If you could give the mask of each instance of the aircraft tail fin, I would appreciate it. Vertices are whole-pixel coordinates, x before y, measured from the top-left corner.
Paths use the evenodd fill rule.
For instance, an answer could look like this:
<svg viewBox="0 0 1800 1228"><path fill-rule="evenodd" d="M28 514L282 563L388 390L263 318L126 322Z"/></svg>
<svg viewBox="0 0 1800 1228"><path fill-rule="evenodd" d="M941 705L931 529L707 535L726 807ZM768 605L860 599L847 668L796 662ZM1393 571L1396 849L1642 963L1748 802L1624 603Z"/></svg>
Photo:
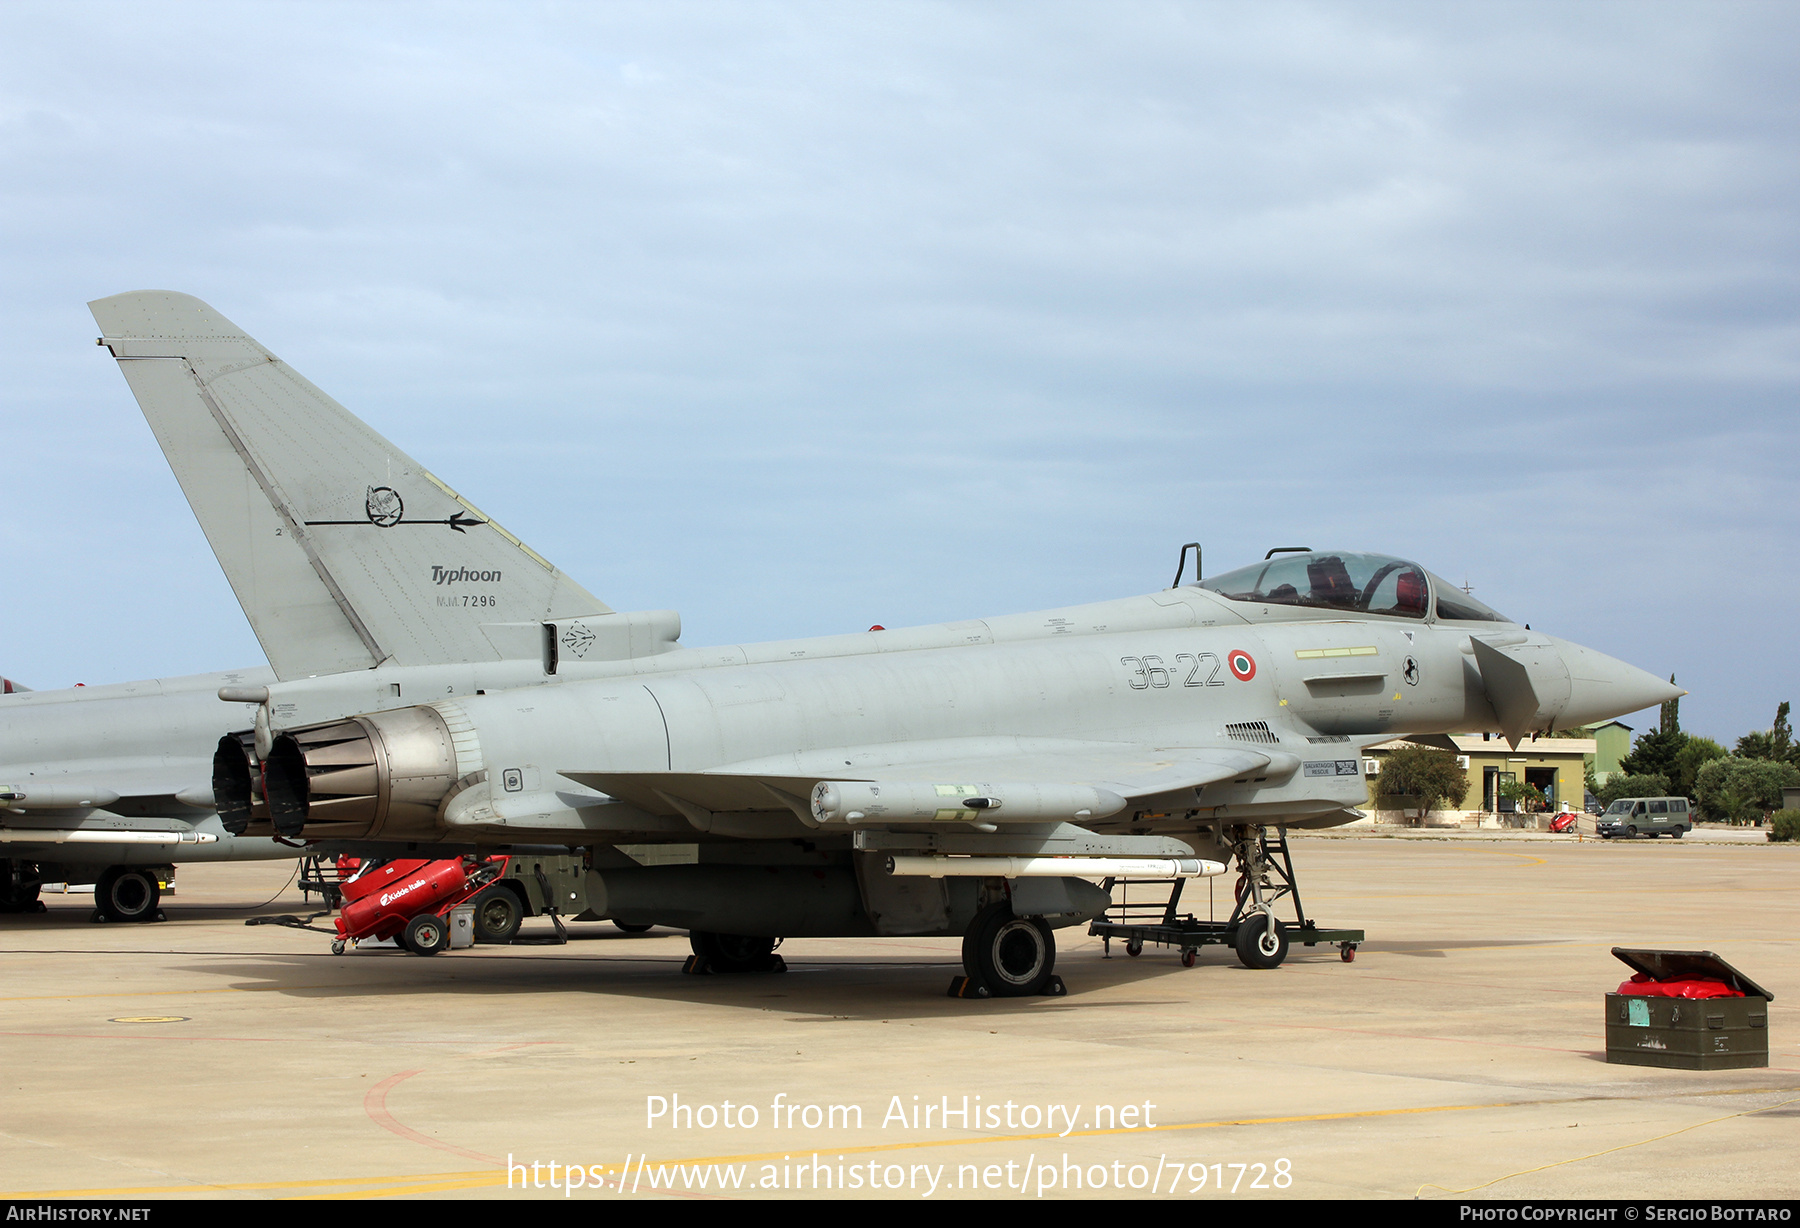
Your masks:
<svg viewBox="0 0 1800 1228"><path fill-rule="evenodd" d="M608 607L202 301L173 291L138 291L95 301L89 305L184 492L277 674L282 679L377 666L477 662L539 655L547 622L612 615Z"/></svg>

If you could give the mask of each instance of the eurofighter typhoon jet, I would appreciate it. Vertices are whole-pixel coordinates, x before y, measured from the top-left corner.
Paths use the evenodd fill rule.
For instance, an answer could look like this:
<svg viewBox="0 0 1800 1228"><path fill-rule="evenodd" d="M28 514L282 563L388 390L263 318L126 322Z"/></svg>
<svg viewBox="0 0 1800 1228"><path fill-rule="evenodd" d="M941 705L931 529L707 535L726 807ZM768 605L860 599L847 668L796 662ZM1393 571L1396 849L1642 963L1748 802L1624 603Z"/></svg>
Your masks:
<svg viewBox="0 0 1800 1228"><path fill-rule="evenodd" d="M1288 935L1260 890L1269 883L1266 832L1348 823L1366 800L1360 753L1374 742L1491 729L1508 738L1623 715L1666 700L1675 689L1636 667L1517 625L1410 561L1370 553L1302 551L1142 596L1037 613L768 644L686 648L675 612L614 612L200 300L170 292L134 292L91 307L269 657L273 681L225 685L219 712L213 800L226 831L370 849L560 844L589 850L588 902L598 917L689 930L695 951L718 970L762 968L779 938L808 936L961 935L968 982L1000 996L1041 992L1052 979L1055 929L1098 917L1110 898L1092 879L1218 874L1235 860L1251 897L1236 946L1252 967L1279 964ZM618 850L662 843L698 848L689 864L644 864Z"/></svg>

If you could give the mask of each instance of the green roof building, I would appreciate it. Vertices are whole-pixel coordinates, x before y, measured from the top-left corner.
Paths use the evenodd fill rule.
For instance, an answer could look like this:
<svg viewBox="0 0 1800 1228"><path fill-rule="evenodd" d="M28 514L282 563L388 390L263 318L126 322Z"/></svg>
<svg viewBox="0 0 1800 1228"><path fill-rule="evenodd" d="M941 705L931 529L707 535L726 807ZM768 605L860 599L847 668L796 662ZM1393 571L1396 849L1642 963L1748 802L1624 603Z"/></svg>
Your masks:
<svg viewBox="0 0 1800 1228"><path fill-rule="evenodd" d="M1590 760L1596 783L1604 783L1609 775L1620 770L1620 761L1630 752L1633 728L1615 720L1610 720L1582 728L1595 743L1595 751Z"/></svg>

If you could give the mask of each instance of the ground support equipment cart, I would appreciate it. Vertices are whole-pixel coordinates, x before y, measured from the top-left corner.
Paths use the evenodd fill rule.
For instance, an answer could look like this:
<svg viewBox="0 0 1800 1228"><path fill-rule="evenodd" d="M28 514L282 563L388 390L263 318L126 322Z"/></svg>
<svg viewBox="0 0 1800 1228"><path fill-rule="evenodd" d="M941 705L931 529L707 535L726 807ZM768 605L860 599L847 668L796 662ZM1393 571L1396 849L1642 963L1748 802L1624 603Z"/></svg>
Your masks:
<svg viewBox="0 0 1800 1228"><path fill-rule="evenodd" d="M1278 829L1272 839L1266 830L1253 841L1254 848L1240 849L1240 864L1248 857L1250 869L1238 878L1232 913L1227 921L1202 920L1179 910L1185 880L1136 880L1124 885L1119 898L1102 917L1090 923L1089 935L1102 937L1108 957L1113 939L1123 941L1128 956L1140 956L1146 943L1179 948L1183 966L1193 967L1200 947L1214 944L1232 947L1243 964L1251 968L1273 968L1283 962L1293 941L1306 946L1337 945L1343 962L1352 962L1366 934L1362 929L1324 928L1305 916L1295 879L1285 831ZM1293 924L1277 921L1270 933L1274 902L1286 896L1292 899L1297 921ZM1133 891L1147 890L1145 898L1132 899ZM1116 881L1108 878L1103 886L1113 890Z"/></svg>

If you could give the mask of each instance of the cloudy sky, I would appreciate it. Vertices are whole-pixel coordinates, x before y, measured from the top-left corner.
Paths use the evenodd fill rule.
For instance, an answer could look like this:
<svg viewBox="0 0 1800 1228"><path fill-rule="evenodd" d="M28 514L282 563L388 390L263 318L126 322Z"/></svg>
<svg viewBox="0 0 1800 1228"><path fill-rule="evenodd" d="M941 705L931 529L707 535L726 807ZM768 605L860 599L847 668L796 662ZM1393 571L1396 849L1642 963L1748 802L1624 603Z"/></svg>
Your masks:
<svg viewBox="0 0 1800 1228"><path fill-rule="evenodd" d="M1796 446L1800 7L1789 4L59 4L9 3L0 48L0 567L0 672L41 688L260 663L261 653L83 304L131 288L179 289L207 300L617 608L679 608L688 644L768 639L1022 611L1147 591L1169 583L1180 543L1199 538L1213 573L1295 544L1414 556L1512 616L1683 682L1685 727L1729 741L1799 694Z"/></svg>

